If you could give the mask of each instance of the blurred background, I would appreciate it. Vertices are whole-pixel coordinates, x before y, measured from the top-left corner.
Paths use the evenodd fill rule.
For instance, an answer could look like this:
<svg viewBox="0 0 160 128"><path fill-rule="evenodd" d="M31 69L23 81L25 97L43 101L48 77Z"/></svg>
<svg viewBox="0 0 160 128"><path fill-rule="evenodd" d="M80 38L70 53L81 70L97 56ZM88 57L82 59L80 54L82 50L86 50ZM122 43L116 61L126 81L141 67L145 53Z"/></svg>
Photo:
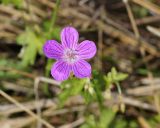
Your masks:
<svg viewBox="0 0 160 128"><path fill-rule="evenodd" d="M0 127L3 128L89 128L160 128L160 39L160 0L56 0L0 0L0 90ZM96 56L90 62L97 76L93 79L96 81L101 81L101 75L105 76L114 67L120 72L129 75L120 82L122 93L122 100L123 104L120 103L119 94L114 85L105 91L102 87L101 92L105 92L103 101L107 109L100 113L93 101L86 105L81 97L76 96L72 97L71 95L76 95L76 89L73 94L69 94L68 101L62 105L58 106L59 99L58 94L61 92L60 83L52 79L50 75L50 69L55 60L49 60L43 55L42 48L46 40L53 39L60 41L60 32L62 28L69 25L73 26L80 32L80 41L87 39L95 42L98 49ZM101 86L101 82L97 82L96 86ZM65 93L61 98L60 103L66 95ZM69 81L69 83L80 84L72 81Z"/></svg>

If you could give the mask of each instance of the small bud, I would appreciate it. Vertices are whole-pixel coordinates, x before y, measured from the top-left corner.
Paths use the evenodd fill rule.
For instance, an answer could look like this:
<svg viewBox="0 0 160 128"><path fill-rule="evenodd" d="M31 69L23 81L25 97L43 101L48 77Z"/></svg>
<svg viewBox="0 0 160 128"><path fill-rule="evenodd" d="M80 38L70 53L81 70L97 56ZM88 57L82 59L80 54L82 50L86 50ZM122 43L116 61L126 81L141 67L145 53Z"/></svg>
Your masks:
<svg viewBox="0 0 160 128"><path fill-rule="evenodd" d="M123 114L125 111L125 105L126 104L122 103L120 105L120 110Z"/></svg>
<svg viewBox="0 0 160 128"><path fill-rule="evenodd" d="M111 93L110 89L107 89L104 93L104 98L107 99L111 99Z"/></svg>
<svg viewBox="0 0 160 128"><path fill-rule="evenodd" d="M88 90L91 95L93 95L94 91L93 87L90 86Z"/></svg>
<svg viewBox="0 0 160 128"><path fill-rule="evenodd" d="M92 96L94 92L94 90L90 82L90 79L88 79L87 78L86 83L84 87L84 89L90 93Z"/></svg>
<svg viewBox="0 0 160 128"><path fill-rule="evenodd" d="M66 84L65 88L70 88L71 85L70 84Z"/></svg>
<svg viewBox="0 0 160 128"><path fill-rule="evenodd" d="M84 89L87 90L88 90L89 87L88 84L85 84Z"/></svg>

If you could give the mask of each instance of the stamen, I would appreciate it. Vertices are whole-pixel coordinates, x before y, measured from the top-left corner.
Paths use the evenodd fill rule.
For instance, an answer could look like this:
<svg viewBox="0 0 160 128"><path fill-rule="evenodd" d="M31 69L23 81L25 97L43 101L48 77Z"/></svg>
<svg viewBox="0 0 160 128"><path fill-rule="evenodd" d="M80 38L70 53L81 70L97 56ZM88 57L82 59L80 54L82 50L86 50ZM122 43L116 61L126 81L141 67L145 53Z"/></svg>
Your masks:
<svg viewBox="0 0 160 128"><path fill-rule="evenodd" d="M63 58L67 63L72 64L76 62L79 58L78 52L75 50L70 49L66 49L64 52L64 54Z"/></svg>

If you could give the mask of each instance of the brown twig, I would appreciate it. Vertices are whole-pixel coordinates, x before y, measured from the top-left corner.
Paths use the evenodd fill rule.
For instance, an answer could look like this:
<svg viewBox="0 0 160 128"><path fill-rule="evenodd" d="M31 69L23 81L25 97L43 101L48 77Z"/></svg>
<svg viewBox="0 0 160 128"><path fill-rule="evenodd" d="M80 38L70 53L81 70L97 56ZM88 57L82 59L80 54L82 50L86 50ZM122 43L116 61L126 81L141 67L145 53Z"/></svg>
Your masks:
<svg viewBox="0 0 160 128"><path fill-rule="evenodd" d="M156 27L148 26L147 25L147 30L153 34L159 37L160 37L160 29L154 28Z"/></svg>
<svg viewBox="0 0 160 128"><path fill-rule="evenodd" d="M82 124L83 122L84 124L85 119L81 117L82 118L80 118L77 120L71 123L63 125L64 126L57 127L60 128L73 128L78 126Z"/></svg>
<svg viewBox="0 0 160 128"><path fill-rule="evenodd" d="M14 99L4 92L5 91L0 90L0 94L5 98L14 104L18 107L22 109L31 116L37 119L38 120L42 122L40 123L42 123L49 128L54 128L54 126L53 126L46 121L41 118L40 118L34 113L28 109L20 103Z"/></svg>
<svg viewBox="0 0 160 128"><path fill-rule="evenodd" d="M136 18L136 23L139 27L139 25L143 25L152 23L160 21L160 16L155 15L153 16L148 16L143 18L137 19Z"/></svg>
<svg viewBox="0 0 160 128"><path fill-rule="evenodd" d="M135 19L130 6L128 2L128 0L123 0L124 3L126 7L128 14L132 27L134 31L135 36L138 40L140 38L140 34L138 28L136 24Z"/></svg>

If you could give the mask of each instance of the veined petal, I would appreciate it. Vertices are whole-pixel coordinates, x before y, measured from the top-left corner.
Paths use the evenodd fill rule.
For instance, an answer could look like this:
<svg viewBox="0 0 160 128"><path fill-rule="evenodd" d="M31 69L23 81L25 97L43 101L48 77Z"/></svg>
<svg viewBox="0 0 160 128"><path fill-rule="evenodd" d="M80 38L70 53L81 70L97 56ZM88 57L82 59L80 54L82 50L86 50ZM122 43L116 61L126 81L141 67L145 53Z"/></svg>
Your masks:
<svg viewBox="0 0 160 128"><path fill-rule="evenodd" d="M96 47L95 43L92 41L86 40L82 42L78 45L76 50L78 51L81 59L89 59L93 57L96 53L97 50Z"/></svg>
<svg viewBox="0 0 160 128"><path fill-rule="evenodd" d="M90 77L91 73L91 65L87 62L83 60L80 60L76 62L72 67L72 69L76 77L81 78Z"/></svg>
<svg viewBox="0 0 160 128"><path fill-rule="evenodd" d="M59 81L63 81L67 79L68 79L69 75L70 75L71 67L66 63L62 61L59 61L55 62L56 63L52 66L51 73L52 77L56 80Z"/></svg>
<svg viewBox="0 0 160 128"><path fill-rule="evenodd" d="M65 27L61 32L61 39L62 45L68 48L70 48L75 49L77 45L79 37L79 35L76 29L72 27Z"/></svg>
<svg viewBox="0 0 160 128"><path fill-rule="evenodd" d="M46 56L46 57L54 59L58 59L57 60L61 58L63 54L63 46L56 41L54 40L50 40L46 41L46 42L43 47L43 51Z"/></svg>

